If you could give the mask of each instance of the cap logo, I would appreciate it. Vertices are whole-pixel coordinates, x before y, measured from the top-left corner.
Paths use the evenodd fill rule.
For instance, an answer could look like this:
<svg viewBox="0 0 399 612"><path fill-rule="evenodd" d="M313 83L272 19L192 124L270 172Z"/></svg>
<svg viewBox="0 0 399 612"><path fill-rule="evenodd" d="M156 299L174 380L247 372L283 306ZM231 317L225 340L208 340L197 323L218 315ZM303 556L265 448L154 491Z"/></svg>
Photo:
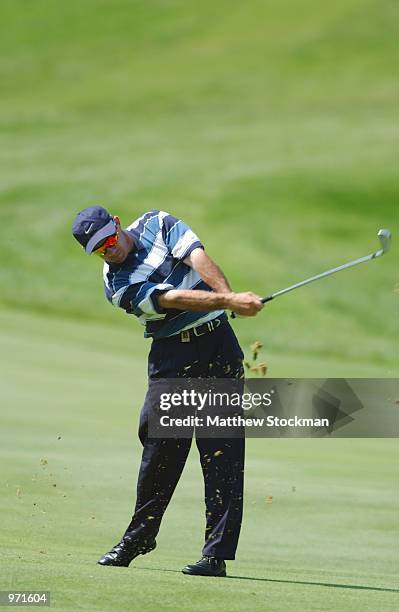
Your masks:
<svg viewBox="0 0 399 612"><path fill-rule="evenodd" d="M93 228L93 223L91 223L88 229L84 231L85 234L89 234L89 231L90 233L92 226Z"/></svg>

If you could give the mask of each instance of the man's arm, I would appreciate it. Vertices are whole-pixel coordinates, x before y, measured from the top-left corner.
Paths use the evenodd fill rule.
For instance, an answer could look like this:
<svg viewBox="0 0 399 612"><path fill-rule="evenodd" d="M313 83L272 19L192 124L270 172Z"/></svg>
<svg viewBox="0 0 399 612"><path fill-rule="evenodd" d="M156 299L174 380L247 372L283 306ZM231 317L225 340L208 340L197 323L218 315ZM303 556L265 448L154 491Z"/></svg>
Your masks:
<svg viewBox="0 0 399 612"><path fill-rule="evenodd" d="M231 292L218 293L199 290L186 290L172 289L158 296L158 304L165 309L173 309L186 310L198 312L204 312L221 309L229 309L240 315L247 316L255 316L264 306L260 297L251 292L237 293Z"/></svg>
<svg viewBox="0 0 399 612"><path fill-rule="evenodd" d="M205 252L202 248L196 248L184 259L184 263L191 267L200 275L204 282L212 288L216 292L222 293L231 292L231 288L227 279L219 267Z"/></svg>
<svg viewBox="0 0 399 612"><path fill-rule="evenodd" d="M251 292L236 293L232 292L229 282L219 267L205 252L202 248L196 248L184 259L185 263L195 270L208 285L213 289L215 293L198 290L171 290L160 296L158 301L162 308L173 308L200 312L219 309L230 309L238 314L245 316L255 316L264 306L260 297Z"/></svg>

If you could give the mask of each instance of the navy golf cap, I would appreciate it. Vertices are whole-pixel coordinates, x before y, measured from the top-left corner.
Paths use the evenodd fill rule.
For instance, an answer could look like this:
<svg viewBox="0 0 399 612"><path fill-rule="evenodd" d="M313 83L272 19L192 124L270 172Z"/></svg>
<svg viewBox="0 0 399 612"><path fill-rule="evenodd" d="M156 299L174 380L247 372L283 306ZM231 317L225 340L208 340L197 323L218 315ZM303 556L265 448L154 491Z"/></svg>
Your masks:
<svg viewBox="0 0 399 612"><path fill-rule="evenodd" d="M98 205L86 208L77 214L72 227L72 233L85 250L88 255L91 254L95 246L102 240L114 234L116 230L116 225L114 219L106 209Z"/></svg>

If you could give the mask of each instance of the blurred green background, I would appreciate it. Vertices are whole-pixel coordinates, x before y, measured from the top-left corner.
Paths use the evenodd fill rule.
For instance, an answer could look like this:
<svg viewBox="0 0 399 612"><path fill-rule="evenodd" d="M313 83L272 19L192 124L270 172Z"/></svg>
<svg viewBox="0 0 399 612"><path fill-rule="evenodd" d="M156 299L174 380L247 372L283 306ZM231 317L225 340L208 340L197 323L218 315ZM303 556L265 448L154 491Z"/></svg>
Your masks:
<svg viewBox="0 0 399 612"><path fill-rule="evenodd" d="M245 351L253 340L261 340L269 376L396 377L399 300L398 255L399 51L399 4L393 0L338 0L334 3L203 0L71 0L66 4L45 0L2 0L0 4L0 117L1 149L0 220L2 228L0 319L2 339L2 398L1 455L5 471L1 509L6 550L1 588L54 588L58 606L92 609L128 608L132 597L146 609L172 609L179 598L186 610L216 605L220 596L230 609L262 608L266 596L274 609L391 609L392 593L316 587L316 582L393 586L394 512L398 502L393 483L398 452L394 441L291 441L248 444L247 519L242 546L242 575L259 579L228 581L229 597L224 586L188 582L179 575L139 571L141 590L125 574L103 573L91 563L119 537L129 513L140 449L134 438L137 415L145 389L146 357L149 346L138 323L104 301L99 261L86 257L70 235L75 212L97 202L119 215L125 225L150 208L160 208L184 219L201 238L237 291L251 290L264 295L377 249L377 229L390 227L393 237L391 254L280 298L255 318L233 322ZM168 515L163 547L136 565L178 569L200 550L201 478L194 452ZM263 494L277 498L273 508L264 509ZM294 479L299 494L289 496ZM197 533L194 549L186 544ZM272 520L262 518L277 508ZM283 582L264 582L266 576Z"/></svg>
<svg viewBox="0 0 399 612"><path fill-rule="evenodd" d="M98 202L120 215L126 225L147 209L159 208L185 218L226 272L236 290L252 290L264 295L378 248L375 235L379 227L389 227L393 233L393 249L389 257L346 272L285 297L254 320L235 323L244 344L255 338L265 342L271 374L286 375L284 357L290 374L331 374L321 363L334 357L340 376L382 374L396 366L399 301L393 290L398 281L397 246L399 180L397 174L399 142L397 2L350 0L321 5L317 1L251 2L94 1L66 2L2 0L1 7L1 150L2 184L0 206L6 262L2 267L2 303L9 309L103 322L119 328L122 324L139 345L142 332L133 319L123 322L102 298L100 262L86 260L69 232L76 211ZM299 372L297 363L311 361Z"/></svg>

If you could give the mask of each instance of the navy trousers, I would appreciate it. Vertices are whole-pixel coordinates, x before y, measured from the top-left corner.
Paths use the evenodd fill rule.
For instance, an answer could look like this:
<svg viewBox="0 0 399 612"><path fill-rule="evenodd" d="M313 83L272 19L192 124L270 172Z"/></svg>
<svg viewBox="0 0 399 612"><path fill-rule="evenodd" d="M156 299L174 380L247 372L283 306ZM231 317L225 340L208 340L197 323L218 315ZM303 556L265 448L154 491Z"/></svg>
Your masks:
<svg viewBox="0 0 399 612"><path fill-rule="evenodd" d="M205 543L202 554L224 559L234 559L238 542L242 519L245 438L217 438L196 438L204 480L206 516ZM143 446L142 459L138 477L136 505L132 519L125 533L144 546L154 540L159 530L162 518L172 496L186 462L192 440L187 438L157 439L148 437L149 391L140 414L139 437ZM211 333L191 338L189 342L181 342L180 336L153 341L148 361L149 390L152 382L160 378L176 378L188 376L193 377L243 378L243 354L232 328L226 321Z"/></svg>

